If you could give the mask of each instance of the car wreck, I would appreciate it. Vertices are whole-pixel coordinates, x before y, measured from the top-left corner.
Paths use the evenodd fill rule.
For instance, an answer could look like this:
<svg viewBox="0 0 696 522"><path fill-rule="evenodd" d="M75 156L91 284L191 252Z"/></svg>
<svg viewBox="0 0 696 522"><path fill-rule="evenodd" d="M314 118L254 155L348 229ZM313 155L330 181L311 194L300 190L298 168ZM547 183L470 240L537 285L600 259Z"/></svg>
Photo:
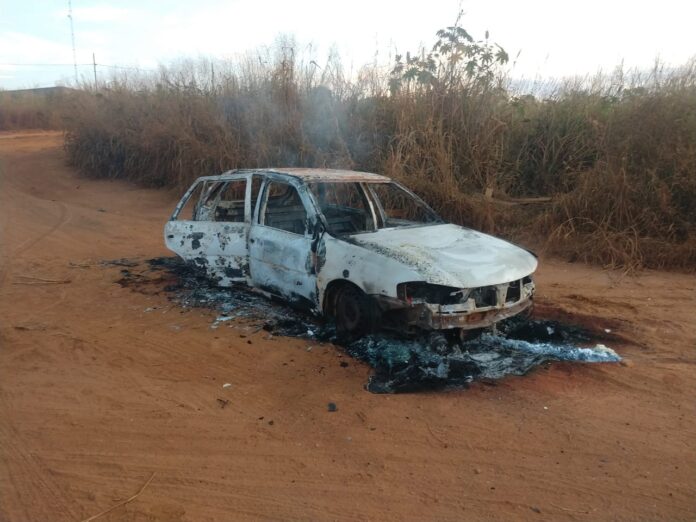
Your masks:
<svg viewBox="0 0 696 522"><path fill-rule="evenodd" d="M444 222L422 199L394 180L378 174L327 169L278 168L230 171L197 179L180 200L165 227L166 247L204 271L221 286L244 284L267 295L279 297L319 315L335 319L339 333L356 337L380 328L439 331L462 336L530 309L535 289L532 276L537 266L536 256L521 247L471 229Z"/></svg>

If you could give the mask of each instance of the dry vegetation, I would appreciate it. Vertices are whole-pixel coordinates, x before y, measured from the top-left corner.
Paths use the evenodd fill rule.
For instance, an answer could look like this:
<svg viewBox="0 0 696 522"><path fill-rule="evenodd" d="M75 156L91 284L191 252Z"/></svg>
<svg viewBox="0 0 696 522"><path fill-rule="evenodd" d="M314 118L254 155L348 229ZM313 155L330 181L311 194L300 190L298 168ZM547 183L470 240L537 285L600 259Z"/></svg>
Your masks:
<svg viewBox="0 0 696 522"><path fill-rule="evenodd" d="M347 79L336 56L321 66L298 56L292 41L280 41L276 48L235 62L183 61L153 74L142 73L115 78L97 91L86 89L66 106L66 146L70 161L88 175L127 179L152 186L186 187L194 178L238 167L293 166L344 167L383 173L404 181L449 220L533 244L570 259L623 267L696 268L696 62L669 71L656 66L651 73L626 76L621 72L546 86L534 94L520 94L497 67L507 60L486 40L476 43L457 27L438 32L438 43L428 55L399 57L392 72L369 66Z"/></svg>
<svg viewBox="0 0 696 522"><path fill-rule="evenodd" d="M30 89L19 91L0 91L0 131L23 129L62 129L60 118L61 109L64 105L67 89L61 88L53 89Z"/></svg>

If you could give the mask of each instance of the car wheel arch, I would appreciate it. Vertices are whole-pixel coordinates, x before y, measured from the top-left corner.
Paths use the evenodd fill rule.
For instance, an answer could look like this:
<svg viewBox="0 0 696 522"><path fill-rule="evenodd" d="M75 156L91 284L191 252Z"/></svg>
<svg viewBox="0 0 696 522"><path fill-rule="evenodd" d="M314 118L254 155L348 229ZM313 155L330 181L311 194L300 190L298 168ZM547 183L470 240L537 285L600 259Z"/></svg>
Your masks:
<svg viewBox="0 0 696 522"><path fill-rule="evenodd" d="M354 282L343 278L338 278L330 281L326 286L323 293L322 314L327 317L334 317L336 309L336 302L341 290L348 286L354 287L364 293L366 293L364 289Z"/></svg>

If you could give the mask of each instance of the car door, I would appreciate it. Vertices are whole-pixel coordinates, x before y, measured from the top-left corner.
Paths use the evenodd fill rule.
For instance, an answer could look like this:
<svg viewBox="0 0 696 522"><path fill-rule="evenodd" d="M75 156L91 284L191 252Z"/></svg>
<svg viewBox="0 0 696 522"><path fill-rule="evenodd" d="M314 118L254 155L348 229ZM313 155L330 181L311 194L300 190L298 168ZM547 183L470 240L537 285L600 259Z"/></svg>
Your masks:
<svg viewBox="0 0 696 522"><path fill-rule="evenodd" d="M250 229L249 238L249 256L251 285L284 297L295 303L315 308L317 302L316 279L311 248L312 240L309 227L312 206L306 195L302 194L292 182L271 178L265 182Z"/></svg>
<svg viewBox="0 0 696 522"><path fill-rule="evenodd" d="M245 281L248 276L248 258L247 239L251 214L250 199L251 191L250 174L226 178L202 179L189 190L180 203L165 228L165 240L168 247L186 260L202 268L222 286L228 286L237 281Z"/></svg>

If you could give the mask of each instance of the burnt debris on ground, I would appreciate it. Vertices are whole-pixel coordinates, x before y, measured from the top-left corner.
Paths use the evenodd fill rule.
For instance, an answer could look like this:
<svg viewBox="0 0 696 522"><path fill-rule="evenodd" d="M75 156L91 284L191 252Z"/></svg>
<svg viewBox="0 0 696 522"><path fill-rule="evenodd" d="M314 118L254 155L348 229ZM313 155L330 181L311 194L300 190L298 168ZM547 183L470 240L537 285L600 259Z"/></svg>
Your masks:
<svg viewBox="0 0 696 522"><path fill-rule="evenodd" d="M473 339L449 344L447 352L442 354L442 336L425 334L420 337L400 337L394 334L380 333L349 342L338 339L333 325L277 300L271 300L243 286L224 288L216 286L198 269L175 257L163 257L147 260L147 268L136 270L121 260L113 265L123 267L119 284L150 293L154 284L182 307L203 307L216 310L219 315L210 327L217 328L225 322L238 317L260 322L259 327L275 335L309 338L321 342L329 342L342 346L347 353L373 367L374 371L365 388L374 393L395 393L437 388L465 387L474 380L492 381L510 375L523 375L540 365L554 361L617 362L621 360L614 351L600 344L591 347L596 337L581 328L555 321L514 317L498 324L496 331L485 333Z"/></svg>

